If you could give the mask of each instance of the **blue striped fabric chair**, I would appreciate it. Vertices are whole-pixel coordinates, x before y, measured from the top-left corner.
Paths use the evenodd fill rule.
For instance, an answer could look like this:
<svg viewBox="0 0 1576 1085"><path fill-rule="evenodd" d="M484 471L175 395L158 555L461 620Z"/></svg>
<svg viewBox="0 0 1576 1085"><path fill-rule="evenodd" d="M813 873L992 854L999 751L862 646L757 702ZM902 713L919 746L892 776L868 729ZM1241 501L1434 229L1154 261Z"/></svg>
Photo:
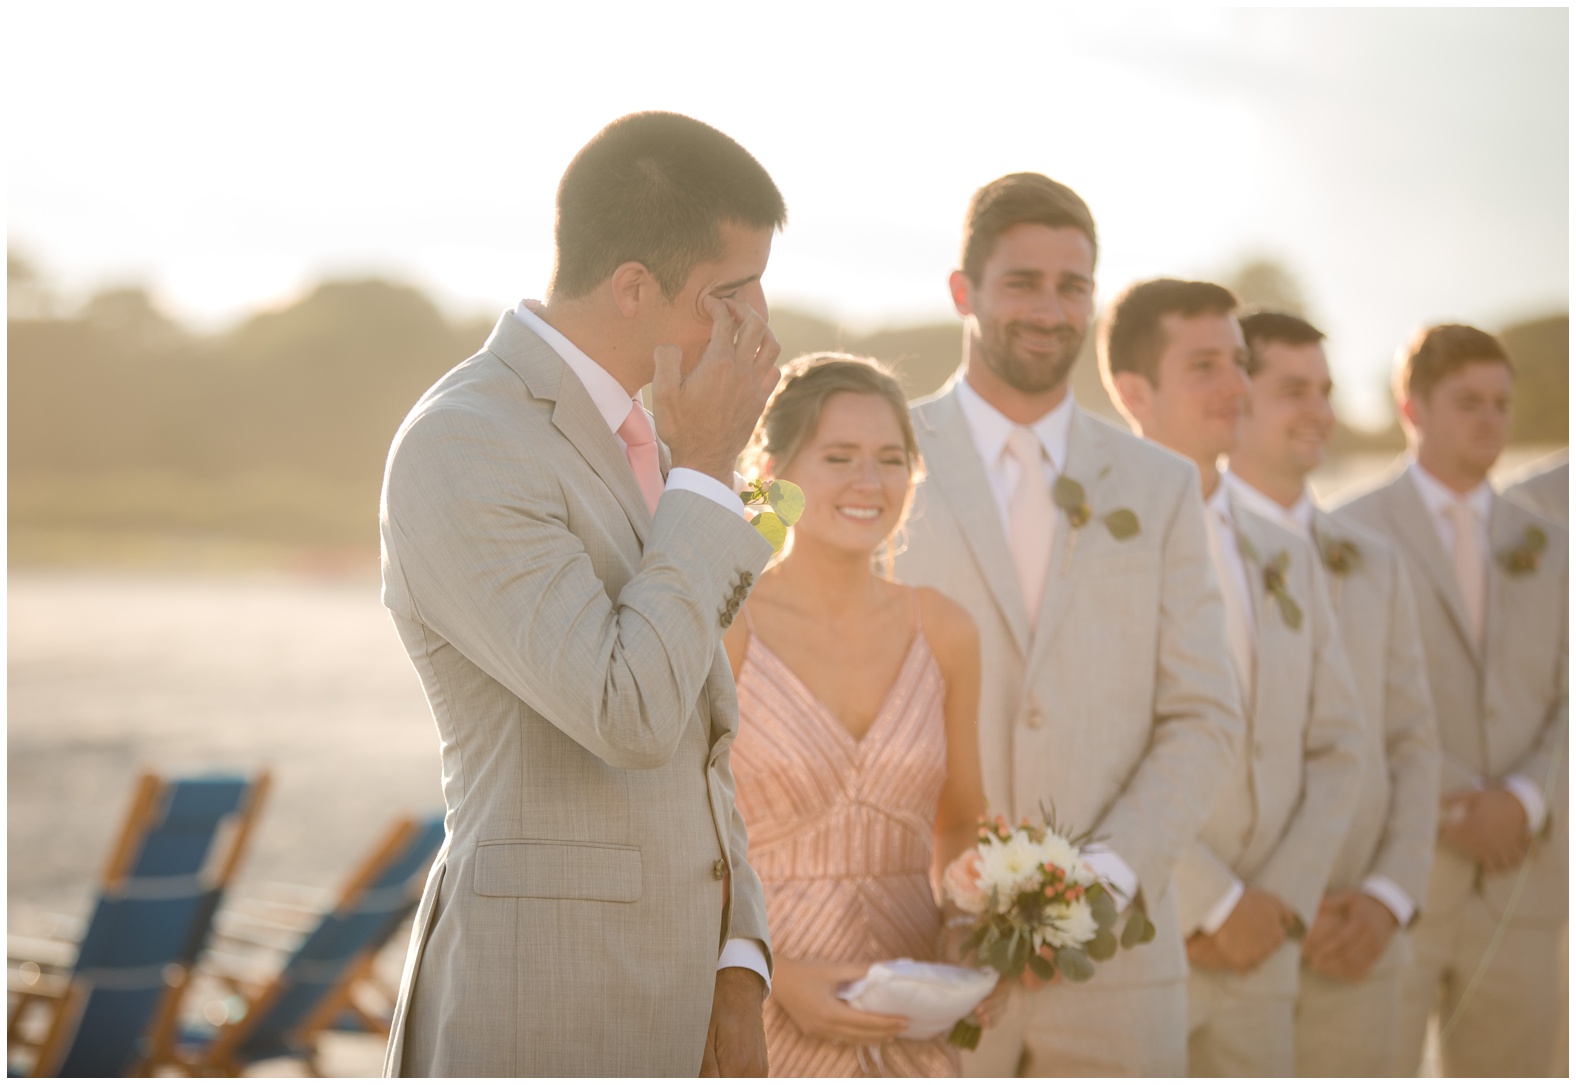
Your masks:
<svg viewBox="0 0 1576 1085"><path fill-rule="evenodd" d="M169 1047L180 1001L224 891L236 867L268 786L267 772L251 777L216 775L166 780L147 772L140 777L129 816L106 869L99 897L68 972L51 982L44 969L12 954L11 1010L8 1021L12 1055L29 1047L19 1033L20 1016L33 1004L44 1003L54 1009L31 1066L11 1067L38 1076L125 1076L143 1070Z"/></svg>
<svg viewBox="0 0 1576 1085"><path fill-rule="evenodd" d="M428 870L445 837L441 814L420 821L400 818L348 882L335 904L302 939L274 978L258 987L213 970L240 998L228 1017L210 1036L190 1035L178 1054L178 1064L187 1071L207 1076L239 1074L248 1064L280 1057L302 1058L315 1073L318 1036L326 1029L347 1027L387 1032L387 1022L356 1004L356 987L370 979L375 956L415 908Z"/></svg>

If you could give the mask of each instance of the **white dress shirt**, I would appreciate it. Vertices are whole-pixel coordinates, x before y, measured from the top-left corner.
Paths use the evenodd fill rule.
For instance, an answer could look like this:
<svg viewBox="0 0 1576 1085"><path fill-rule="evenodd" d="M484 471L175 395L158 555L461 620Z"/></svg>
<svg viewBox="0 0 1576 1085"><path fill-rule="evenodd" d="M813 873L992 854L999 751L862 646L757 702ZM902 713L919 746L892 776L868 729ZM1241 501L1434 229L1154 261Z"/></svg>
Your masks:
<svg viewBox="0 0 1576 1085"><path fill-rule="evenodd" d="M538 336L556 352L582 384L622 449L626 443L616 433L629 414L633 399L615 378L530 308L530 302L522 300L513 312L514 318ZM687 490L708 498L742 516L745 512L742 499L719 480L700 472L684 468L674 468L669 471L664 490ZM731 938L726 941L716 968L743 967L760 974L770 992L771 982L763 947L756 939Z"/></svg>
<svg viewBox="0 0 1576 1085"><path fill-rule="evenodd" d="M999 516L1004 535L1010 536L1010 504L1023 468L1007 450L1009 436L1017 425L984 399L964 378L956 384L958 401L981 461ZM1043 451L1047 487L1052 486L1066 465L1074 400L1069 391L1060 404L1027 428L1036 435ZM1139 887L1136 872L1118 854L1102 844L1095 843L1086 848L1084 855L1087 864L1115 890L1118 905L1130 902L1136 895Z"/></svg>
<svg viewBox="0 0 1576 1085"><path fill-rule="evenodd" d="M1459 495L1427 471L1413 458L1406 471L1416 487L1436 529L1447 557L1454 553L1456 528L1448 510L1454 505L1464 504L1473 512L1479 534L1479 552L1490 562L1489 520L1492 509L1494 491L1486 479L1466 495ZM1541 790L1535 782L1523 774L1511 774L1502 779L1499 785L1516 797L1523 807L1527 818L1529 831L1535 833L1540 830L1547 816L1547 809ZM1483 781L1477 780L1478 787L1483 787Z"/></svg>
<svg viewBox="0 0 1576 1085"><path fill-rule="evenodd" d="M1314 507L1309 493L1305 490L1294 505L1287 508L1228 471L1224 476L1234 498L1251 511L1281 526L1314 540L1313 521ZM1408 925L1417 908L1416 902L1392 879L1377 873L1371 873L1361 881L1358 888L1381 903L1394 915L1401 927Z"/></svg>

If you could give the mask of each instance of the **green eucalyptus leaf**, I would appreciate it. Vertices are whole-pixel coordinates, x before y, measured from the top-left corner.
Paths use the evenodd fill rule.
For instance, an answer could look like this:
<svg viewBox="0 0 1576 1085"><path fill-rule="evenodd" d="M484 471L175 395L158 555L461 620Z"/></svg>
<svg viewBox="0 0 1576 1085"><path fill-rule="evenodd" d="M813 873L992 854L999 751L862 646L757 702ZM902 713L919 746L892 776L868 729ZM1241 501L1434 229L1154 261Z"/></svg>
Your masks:
<svg viewBox="0 0 1576 1085"><path fill-rule="evenodd" d="M1103 961L1108 960L1114 956L1118 949L1118 939L1111 929L1102 929L1097 935L1086 944L1085 949L1089 957L1096 961Z"/></svg>
<svg viewBox="0 0 1576 1085"><path fill-rule="evenodd" d="M960 954L966 955L975 950L982 944L990 928L981 926L976 928L965 938L960 947Z"/></svg>
<svg viewBox="0 0 1576 1085"><path fill-rule="evenodd" d="M1053 501L1055 505L1065 511L1075 510L1084 505L1085 501L1084 489L1079 482L1063 474L1057 478L1053 486Z"/></svg>
<svg viewBox="0 0 1576 1085"><path fill-rule="evenodd" d="M1094 975L1094 967L1087 954L1080 947L1064 946L1056 951L1056 967L1070 982L1084 982Z"/></svg>
<svg viewBox="0 0 1576 1085"><path fill-rule="evenodd" d="M1123 508L1112 511L1103 518L1106 527L1113 537L1119 540L1124 540L1138 534L1140 529L1139 521L1135 513L1128 509Z"/></svg>
<svg viewBox="0 0 1576 1085"><path fill-rule="evenodd" d="M1102 892L1096 894L1092 892L1087 897L1093 916L1099 927L1103 930L1114 926L1118 918L1118 911L1113 901L1108 893Z"/></svg>
<svg viewBox="0 0 1576 1085"><path fill-rule="evenodd" d="M946 1042L952 1046L971 1051L977 1049L979 1043L982 1036L982 1028L968 1017L958 1021L948 1035Z"/></svg>
<svg viewBox="0 0 1576 1085"><path fill-rule="evenodd" d="M765 500L786 525L793 525L801 516L805 507L805 499L802 489L792 482L784 480L774 480L766 490Z"/></svg>
<svg viewBox="0 0 1576 1085"><path fill-rule="evenodd" d="M1287 591L1282 590L1276 594L1277 603L1282 617L1287 627L1294 631L1299 630L1302 622L1302 612L1299 606Z"/></svg>
<svg viewBox="0 0 1576 1085"><path fill-rule="evenodd" d="M750 522L770 544L774 552L780 551L786 540L787 534L787 527L776 513L769 511L765 511L755 515Z"/></svg>
<svg viewBox="0 0 1576 1085"><path fill-rule="evenodd" d="M1525 545L1534 551L1540 551L1547 546L1547 534L1540 528L1536 526L1529 526L1526 531L1525 540Z"/></svg>
<svg viewBox="0 0 1576 1085"><path fill-rule="evenodd" d="M1156 934L1156 930L1153 924L1142 910L1135 908L1130 912L1121 937L1122 947L1130 949L1152 941Z"/></svg>
<svg viewBox="0 0 1576 1085"><path fill-rule="evenodd" d="M1028 966L1035 976L1047 982L1054 978L1056 971L1054 964L1049 960L1038 954L1034 954L1029 958Z"/></svg>

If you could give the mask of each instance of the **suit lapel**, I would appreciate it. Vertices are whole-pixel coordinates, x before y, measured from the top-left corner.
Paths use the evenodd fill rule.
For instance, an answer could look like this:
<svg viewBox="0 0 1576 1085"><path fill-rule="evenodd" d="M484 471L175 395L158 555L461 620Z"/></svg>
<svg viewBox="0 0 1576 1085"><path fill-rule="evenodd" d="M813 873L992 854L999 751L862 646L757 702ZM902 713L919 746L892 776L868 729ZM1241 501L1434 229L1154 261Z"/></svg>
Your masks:
<svg viewBox="0 0 1576 1085"><path fill-rule="evenodd" d="M1450 615L1458 636L1475 661L1481 664L1481 651L1474 636L1452 563L1444 551L1438 531L1414 482L1403 472L1389 485L1390 500L1385 503L1386 514L1390 521L1392 538L1413 555Z"/></svg>
<svg viewBox="0 0 1576 1085"><path fill-rule="evenodd" d="M506 312L487 341L487 347L521 376L534 396L555 403L551 420L599 476L621 506L643 547L651 526L651 515L626 456L584 387L554 350Z"/></svg>
<svg viewBox="0 0 1576 1085"><path fill-rule="evenodd" d="M996 504L970 430L954 393L950 388L918 410L935 454L926 457L927 485L934 485L941 491L954 514L979 571L1025 659L1028 655L1029 637L1028 618Z"/></svg>
<svg viewBox="0 0 1576 1085"><path fill-rule="evenodd" d="M1515 549L1523 544L1526 520L1512 504L1496 494L1492 500L1488 527L1489 548L1484 611L1484 645L1496 643L1502 626L1511 616L1503 613L1501 604L1510 578L1500 564L1499 556Z"/></svg>
<svg viewBox="0 0 1576 1085"><path fill-rule="evenodd" d="M1260 680L1261 676L1274 672L1265 662L1267 654L1273 655L1279 633L1272 623L1282 621L1274 599L1264 586L1264 567L1277 551L1258 529L1253 513L1246 512L1228 495L1233 523L1239 537L1238 548L1245 568L1250 607L1253 611L1255 626L1253 633L1253 671L1251 681L1254 719L1262 718L1265 700L1271 684ZM1241 545L1244 538L1248 546Z"/></svg>
<svg viewBox="0 0 1576 1085"><path fill-rule="evenodd" d="M1075 404L1070 424L1067 458L1062 474L1080 484L1084 490L1086 502L1094 514L1087 524L1075 531L1065 510L1058 509L1052 554L1034 637L1036 648L1050 640L1068 606L1080 563L1092 540L1075 537L1104 529L1098 518L1104 507L1100 499L1100 487L1109 468L1104 445L1097 431Z"/></svg>

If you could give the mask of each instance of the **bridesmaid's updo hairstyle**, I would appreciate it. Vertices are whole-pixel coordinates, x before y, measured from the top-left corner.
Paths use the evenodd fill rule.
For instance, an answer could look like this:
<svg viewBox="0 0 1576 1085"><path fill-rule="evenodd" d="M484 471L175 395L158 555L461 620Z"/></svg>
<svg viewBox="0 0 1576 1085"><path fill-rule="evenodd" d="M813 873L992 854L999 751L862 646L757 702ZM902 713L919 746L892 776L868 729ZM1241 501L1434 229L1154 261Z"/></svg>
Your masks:
<svg viewBox="0 0 1576 1085"><path fill-rule="evenodd" d="M783 367L783 378L771 396L744 457L747 472L753 477L763 474L765 461L770 458L780 466L791 462L816 432L824 405L831 396L840 393L873 394L888 400L898 425L909 462L911 483L917 483L924 472L903 389L887 367L872 358L839 353L814 353L797 357Z"/></svg>

